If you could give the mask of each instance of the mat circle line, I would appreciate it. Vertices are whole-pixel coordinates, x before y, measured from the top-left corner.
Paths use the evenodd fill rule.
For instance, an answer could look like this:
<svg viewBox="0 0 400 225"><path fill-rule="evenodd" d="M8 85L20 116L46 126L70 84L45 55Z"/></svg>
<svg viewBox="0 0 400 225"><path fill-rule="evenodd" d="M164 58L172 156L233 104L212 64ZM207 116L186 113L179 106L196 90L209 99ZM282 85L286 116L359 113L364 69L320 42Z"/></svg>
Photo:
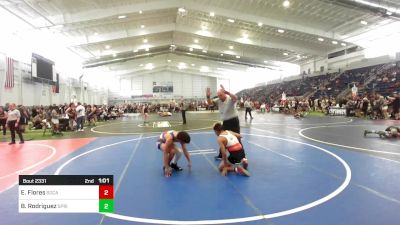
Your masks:
<svg viewBox="0 0 400 225"><path fill-rule="evenodd" d="M285 216L303 211L314 207L328 201L336 196L342 192L349 184L351 180L352 173L349 165L341 158L335 154L323 148L310 144L290 139L277 137L273 136L263 135L254 134L242 133L242 135L255 136L259 137L270 138L280 140L287 141L304 145L320 150L332 156L340 162L343 166L346 172L346 176L343 182L339 187L329 194L317 200L307 204L291 209L270 214L261 215L249 217L234 218L228 219L206 220L185 221L181 220L168 220L144 218L127 216L114 213L103 213L105 216L116 219L134 222L146 223L153 224L186 225L216 224L239 223L268 219ZM80 154L72 158L65 162L56 170L55 175L59 175L63 168L70 163L76 159L80 157L99 150L104 149L108 147L117 145L138 140L152 138L157 136L149 136L122 141L107 145L102 146L88 151Z"/></svg>
<svg viewBox="0 0 400 225"><path fill-rule="evenodd" d="M32 169L47 161L53 157L56 153L56 149L53 147L49 145L43 144L26 144L26 146L39 146L47 148L51 150L51 154L45 158L41 160L40 161L33 164L20 170L15 171L11 173L0 177L0 179L3 179L10 176L21 173L22 172Z"/></svg>
<svg viewBox="0 0 400 225"><path fill-rule="evenodd" d="M344 127L355 126L353 127L360 126L366 126L364 125L338 125L334 126L320 126L305 128L299 130L298 134L302 137L312 141L328 145L340 147L357 150L361 151L377 153L391 155L400 155L400 153L384 151L377 150L364 148L357 147L345 145L343 145L331 142L326 142L318 139L312 138L303 134L303 132L307 130L323 128L328 127Z"/></svg>
<svg viewBox="0 0 400 225"><path fill-rule="evenodd" d="M120 122L118 123L108 124L102 125L95 127L91 128L91 131L95 133L106 134L111 134L111 135L115 134L130 135L139 135L145 133L150 134L155 133L159 133L163 131L142 132L112 132L98 131L94 129L96 128L103 127L116 124L126 123L128 122ZM186 132L195 131L199 130L212 129L212 126L211 126L209 127L208 127L192 129L185 130ZM216 122L222 122L218 120L206 119L196 119L199 120L204 120Z"/></svg>
<svg viewBox="0 0 400 225"><path fill-rule="evenodd" d="M261 122L251 123L251 125L266 125L279 126L283 125L286 126L303 125L307 126L314 125L330 125L341 124L345 124L353 122L353 119L349 119L351 120L341 122L323 123L304 123L306 124L298 123L284 123L286 124L281 123L265 122Z"/></svg>

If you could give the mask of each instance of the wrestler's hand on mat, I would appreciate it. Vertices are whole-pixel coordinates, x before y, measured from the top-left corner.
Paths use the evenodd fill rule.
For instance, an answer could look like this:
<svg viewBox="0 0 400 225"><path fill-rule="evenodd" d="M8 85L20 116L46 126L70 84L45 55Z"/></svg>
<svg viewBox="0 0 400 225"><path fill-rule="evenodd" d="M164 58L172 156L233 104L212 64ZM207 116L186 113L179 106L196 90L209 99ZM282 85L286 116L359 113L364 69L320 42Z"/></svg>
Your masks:
<svg viewBox="0 0 400 225"><path fill-rule="evenodd" d="M171 167L165 167L164 169L164 173L165 177L170 177L172 175L172 171Z"/></svg>
<svg viewBox="0 0 400 225"><path fill-rule="evenodd" d="M227 174L227 170L225 167L223 170L222 168L221 174L222 176L226 176Z"/></svg>

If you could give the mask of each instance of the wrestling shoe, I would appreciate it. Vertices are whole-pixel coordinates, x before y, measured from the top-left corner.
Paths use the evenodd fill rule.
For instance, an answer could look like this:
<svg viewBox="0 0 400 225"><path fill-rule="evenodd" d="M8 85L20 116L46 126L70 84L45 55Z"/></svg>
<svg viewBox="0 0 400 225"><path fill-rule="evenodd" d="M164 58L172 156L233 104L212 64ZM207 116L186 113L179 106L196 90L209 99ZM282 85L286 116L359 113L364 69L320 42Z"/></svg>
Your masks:
<svg viewBox="0 0 400 225"><path fill-rule="evenodd" d="M368 132L366 131L368 130L364 130L364 137L366 137Z"/></svg>
<svg viewBox="0 0 400 225"><path fill-rule="evenodd" d="M235 169L235 171L237 174L249 177L250 176L250 172L249 172L241 166L237 166Z"/></svg>
<svg viewBox="0 0 400 225"><path fill-rule="evenodd" d="M172 169L174 169L176 171L180 171L184 170L175 163L171 163L170 165Z"/></svg>
<svg viewBox="0 0 400 225"><path fill-rule="evenodd" d="M220 155L216 155L218 156L214 156L215 160L222 160L222 156Z"/></svg>

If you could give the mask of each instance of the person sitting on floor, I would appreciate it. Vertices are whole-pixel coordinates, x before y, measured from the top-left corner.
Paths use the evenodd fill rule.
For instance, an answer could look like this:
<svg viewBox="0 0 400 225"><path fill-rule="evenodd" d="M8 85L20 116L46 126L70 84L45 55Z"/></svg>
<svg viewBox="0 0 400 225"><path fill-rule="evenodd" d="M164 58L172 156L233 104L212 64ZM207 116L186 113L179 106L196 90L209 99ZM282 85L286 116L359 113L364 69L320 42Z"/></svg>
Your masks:
<svg viewBox="0 0 400 225"><path fill-rule="evenodd" d="M172 113L168 112L158 112L159 116L162 117L167 117L172 116Z"/></svg>

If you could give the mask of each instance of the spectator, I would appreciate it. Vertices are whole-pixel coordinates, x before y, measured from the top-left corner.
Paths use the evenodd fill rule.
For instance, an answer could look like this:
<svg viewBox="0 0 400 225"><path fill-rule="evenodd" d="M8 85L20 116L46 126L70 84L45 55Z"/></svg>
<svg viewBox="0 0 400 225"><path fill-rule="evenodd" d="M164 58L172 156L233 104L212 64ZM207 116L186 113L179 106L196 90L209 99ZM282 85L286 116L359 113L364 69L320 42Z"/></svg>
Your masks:
<svg viewBox="0 0 400 225"><path fill-rule="evenodd" d="M8 145L12 145L16 143L15 140L15 133L16 131L18 135L20 140L20 144L24 144L24 140L21 132L19 128L20 118L21 116L19 110L16 109L16 107L15 103L11 103L9 106L8 116L7 121L7 126L9 127L11 134L11 141Z"/></svg>
<svg viewBox="0 0 400 225"><path fill-rule="evenodd" d="M6 125L7 119L8 115L7 117L7 111L6 113L1 105L0 108L0 126L2 127L3 135L4 137L6 134Z"/></svg>
<svg viewBox="0 0 400 225"><path fill-rule="evenodd" d="M85 114L85 107L79 102L78 101L78 106L76 107L77 117L77 131L84 131Z"/></svg>

